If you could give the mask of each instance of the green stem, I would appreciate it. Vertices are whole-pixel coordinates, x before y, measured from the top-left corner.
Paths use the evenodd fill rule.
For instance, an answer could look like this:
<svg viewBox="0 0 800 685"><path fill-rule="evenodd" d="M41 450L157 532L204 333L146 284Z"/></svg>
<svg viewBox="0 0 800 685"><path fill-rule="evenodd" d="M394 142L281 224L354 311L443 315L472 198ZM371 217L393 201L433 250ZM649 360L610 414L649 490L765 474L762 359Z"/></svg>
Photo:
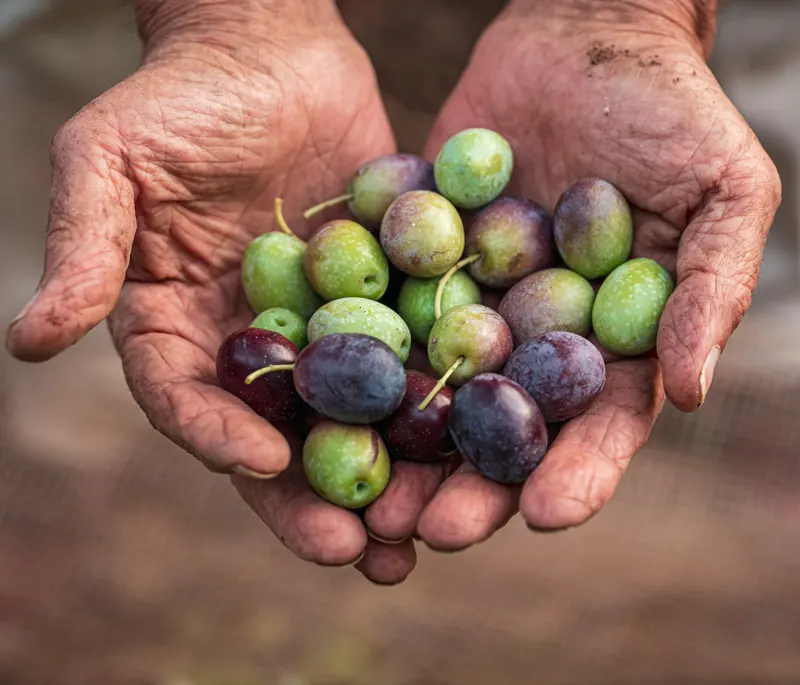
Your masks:
<svg viewBox="0 0 800 685"><path fill-rule="evenodd" d="M322 211L328 208L339 204L343 202L348 202L354 199L354 195L351 193L347 193L320 203L310 208L304 212L303 217L304 219L308 219Z"/></svg>
<svg viewBox="0 0 800 685"><path fill-rule="evenodd" d="M249 385L262 376L275 371L290 371L294 369L294 364L279 364L265 367L250 374L245 380L245 384Z"/></svg>
<svg viewBox="0 0 800 685"><path fill-rule="evenodd" d="M465 361L465 357L461 356L456 360L440 379L429 394L418 407L418 411L424 411L446 384L449 379L452 375Z"/></svg>
<svg viewBox="0 0 800 685"><path fill-rule="evenodd" d="M278 224L281 230L285 233L294 237L296 237L294 233L290 228L286 222L283 213L283 200L280 198L275 198L275 217Z"/></svg>
<svg viewBox="0 0 800 685"><path fill-rule="evenodd" d="M458 262L447 272L442 277L439 282L436 293L434 305L435 317L437 320L442 316L441 304L444 288L452 276L459 270L481 258L482 254L478 253L462 259Z"/></svg>

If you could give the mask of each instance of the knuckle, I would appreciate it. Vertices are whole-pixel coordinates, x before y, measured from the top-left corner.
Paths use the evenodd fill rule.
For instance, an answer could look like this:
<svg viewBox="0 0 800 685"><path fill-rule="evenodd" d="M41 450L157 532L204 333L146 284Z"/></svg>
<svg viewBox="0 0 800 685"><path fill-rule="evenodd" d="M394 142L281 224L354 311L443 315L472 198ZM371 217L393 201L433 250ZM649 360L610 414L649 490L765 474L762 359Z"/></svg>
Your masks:
<svg viewBox="0 0 800 685"><path fill-rule="evenodd" d="M773 160L765 152L762 163L763 167L762 173L763 177L763 182L762 182L764 201L767 207L773 214L782 203L783 193L782 180L779 172Z"/></svg>
<svg viewBox="0 0 800 685"><path fill-rule="evenodd" d="M119 256L114 249L101 246L87 251L71 244L74 240L74 232L68 222L56 221L48 237L48 248L54 256L48 271L58 280L58 299L61 306L74 314L96 319L95 324L107 316L115 304L120 284L121 273L118 268Z"/></svg>
<svg viewBox="0 0 800 685"><path fill-rule="evenodd" d="M72 148L74 148L76 141L80 140L84 126L82 122L82 115L78 114L63 125L61 127L52 138L50 146L50 159L55 164L59 163Z"/></svg>
<svg viewBox="0 0 800 685"><path fill-rule="evenodd" d="M300 509L288 507L295 517L292 521L283 520L279 528L283 532L287 544L295 555L302 560L327 566L340 566L352 563L363 549L348 536L342 534L342 530L337 522L330 521L326 511L315 508ZM298 501L302 494L297 493Z"/></svg>

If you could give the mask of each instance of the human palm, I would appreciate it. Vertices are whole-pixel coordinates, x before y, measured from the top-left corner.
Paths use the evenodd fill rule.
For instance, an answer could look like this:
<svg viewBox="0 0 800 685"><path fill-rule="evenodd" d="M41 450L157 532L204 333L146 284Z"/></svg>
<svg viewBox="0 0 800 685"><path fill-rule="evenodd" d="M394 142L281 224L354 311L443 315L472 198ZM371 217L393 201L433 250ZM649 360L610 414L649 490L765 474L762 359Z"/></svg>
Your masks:
<svg viewBox="0 0 800 685"><path fill-rule="evenodd" d="M302 41L302 48L283 50L274 58L262 52L257 62L210 46L191 43L161 47L136 74L95 101L63 128L53 145L53 193L45 272L36 300L10 330L9 347L19 358L43 361L73 343L107 316L131 391L153 425L215 472L232 473L239 492L288 547L304 559L334 566L354 562L368 546L366 532L357 516L322 502L311 492L290 456L298 441L291 431L281 433L215 384L215 355L224 335L248 325L253 318L241 288L240 267L243 250L253 238L274 228L274 198L284 199L288 219L299 237L309 237L313 227L300 218L303 208L341 191L361 163L394 149L394 142L368 60L343 27ZM408 544L387 554L373 541L360 568L376 580L392 582L396 555L404 569L414 547Z"/></svg>
<svg viewBox="0 0 800 685"><path fill-rule="evenodd" d="M574 3L536 3L536 12L519 11L523 1L503 14L481 39L462 78L440 114L426 148L431 159L448 137L465 128L481 126L497 130L509 139L515 152L515 173L509 192L528 196L552 209L563 189L581 177L599 176L615 184L633 204L635 225L634 255L655 258L677 276L678 286L661 319L657 348L658 356L608 364L606 388L594 407L563 427L543 463L521 490L493 484L466 467L446 480L420 516L418 534L435 549L458 550L487 538L520 509L528 525L539 530L563 529L584 523L608 501L634 453L645 443L666 396L680 409L694 412L703 402L721 349L747 309L758 274L764 242L780 198L780 184L774 167L751 130L724 94L705 63L701 40L657 19L626 22L626 16L598 19L562 9ZM443 478L415 467L415 480ZM382 522L368 518L366 522L381 531Z"/></svg>

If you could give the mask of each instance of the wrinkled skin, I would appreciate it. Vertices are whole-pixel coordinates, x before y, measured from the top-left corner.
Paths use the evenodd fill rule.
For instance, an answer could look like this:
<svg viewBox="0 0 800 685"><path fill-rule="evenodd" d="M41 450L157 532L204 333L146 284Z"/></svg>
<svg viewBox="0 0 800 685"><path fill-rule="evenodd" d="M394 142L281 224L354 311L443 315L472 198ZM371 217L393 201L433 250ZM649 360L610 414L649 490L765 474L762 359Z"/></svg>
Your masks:
<svg viewBox="0 0 800 685"><path fill-rule="evenodd" d="M493 484L465 466L443 483L418 520L417 533L432 548L454 551L482 542L519 511L530 528L550 531L581 525L599 511L612 495L633 455L646 441L666 395L682 411L696 411L705 399L719 352L749 306L766 236L780 201L780 184L775 168L745 122L721 90L705 63L712 37L696 37L695 28L705 26L690 14L691 2L521 0L513 4L482 37L461 80L441 112L426 149L429 159L454 132L475 125L496 129L509 139L517 155L510 193L530 197L551 211L562 191L577 179L595 174L616 185L634 205L635 234L633 256L651 256L673 272L679 284L660 321L658 359L646 358L609 363L605 388L591 409L563 426L543 463L521 489ZM437 487L436 476L417 464L412 476L420 489ZM367 524L381 532L380 523L368 515Z"/></svg>
<svg viewBox="0 0 800 685"><path fill-rule="evenodd" d="M364 520L326 504L311 491L296 460L277 479L233 478L246 501L298 557L329 566L351 563L376 583L399 583L415 566L414 533L435 549L460 550L486 539L519 511L532 528L551 530L580 525L608 501L634 453L645 443L666 394L679 409L694 411L703 403L719 352L749 305L767 232L781 198L774 166L704 64L711 36L696 37L695 28L709 29L683 9L690 1L528 0L513 3L482 38L463 77L441 113L425 153L430 161L451 134L473 125L498 129L518 152L511 193L527 195L551 210L565 186L583 176L596 175L613 182L635 206L634 256L653 256L676 274L678 287L661 320L658 358L609 363L605 390L590 411L563 426L546 460L522 489L493 484L465 466L399 463L383 496L366 510ZM303 20L325 25L305 36L297 19L255 37L256 21L239 20L217 39L183 40L179 31L160 30L143 70L80 113L55 140L53 205L44 280L37 299L11 329L7 345L19 359L44 360L66 348L107 315L121 295L110 324L132 391L155 426L215 470L272 475L286 467L297 437L279 433L213 384L213 355L223 335L252 318L239 292L237 262L248 241L271 224L274 195L285 197L289 223L306 236L299 210L340 193L362 162L395 149L367 60L334 18L312 9ZM251 47L233 56L228 41Z"/></svg>
<svg viewBox="0 0 800 685"><path fill-rule="evenodd" d="M304 14L284 24L281 16L264 28L251 16L227 26L234 9L226 6L223 18L209 16L207 24L186 12L168 15L161 25L155 13L145 27L146 57L140 71L90 104L59 132L52 147L54 177L45 273L36 300L10 330L7 343L14 356L31 361L43 361L71 345L107 316L132 394L155 427L215 472L232 473L235 487L275 534L299 557L322 565L345 565L362 558L358 569L377 582L395 583L413 568L414 552L406 546L387 551L369 538L359 517L324 502L308 487L299 461L289 466L291 447L299 456L300 438L289 430L285 436L215 384L214 360L223 336L250 323L253 317L242 292L239 272L242 253L253 237L273 228L274 197L283 197L288 221L301 238L308 238L312 227L299 217L305 207L342 192L357 168L371 158L394 151L394 142L367 58L332 9L319 10L319 26Z"/></svg>

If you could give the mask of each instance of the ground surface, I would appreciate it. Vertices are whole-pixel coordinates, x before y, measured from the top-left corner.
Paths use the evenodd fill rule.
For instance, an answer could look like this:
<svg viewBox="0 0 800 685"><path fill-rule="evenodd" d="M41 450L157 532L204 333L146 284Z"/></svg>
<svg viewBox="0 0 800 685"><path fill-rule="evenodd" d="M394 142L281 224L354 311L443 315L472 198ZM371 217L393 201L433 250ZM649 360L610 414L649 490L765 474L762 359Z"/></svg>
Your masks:
<svg viewBox="0 0 800 685"><path fill-rule="evenodd" d="M0 682L4 685L472 685L521 683L603 685L788 685L800 682L800 465L800 354L800 306L794 290L797 261L796 169L800 156L796 119L800 94L800 8L796 3L759 1L732 5L724 19L714 65L729 92L759 131L782 169L788 196L770 243L762 291L721 364L708 405L700 415L686 418L668 410L614 502L591 525L566 535L535 536L515 522L492 541L455 558L421 551L418 570L405 586L389 590L370 587L352 569L324 571L293 559L244 508L224 478L211 476L152 431L128 394L104 328L50 365L31 369L0 355ZM31 23L11 26L12 9L34 5L7 1L0 14L0 152L0 321L11 317L36 286L46 214L49 138L77 107L136 66L137 50L126 11L101 0L66 0ZM373 50L403 148L416 150L482 23L494 14L499 3L461 0L391 3L350 0L342 4L357 32ZM459 36L447 42L425 36ZM399 39L415 35L418 46Z"/></svg>

